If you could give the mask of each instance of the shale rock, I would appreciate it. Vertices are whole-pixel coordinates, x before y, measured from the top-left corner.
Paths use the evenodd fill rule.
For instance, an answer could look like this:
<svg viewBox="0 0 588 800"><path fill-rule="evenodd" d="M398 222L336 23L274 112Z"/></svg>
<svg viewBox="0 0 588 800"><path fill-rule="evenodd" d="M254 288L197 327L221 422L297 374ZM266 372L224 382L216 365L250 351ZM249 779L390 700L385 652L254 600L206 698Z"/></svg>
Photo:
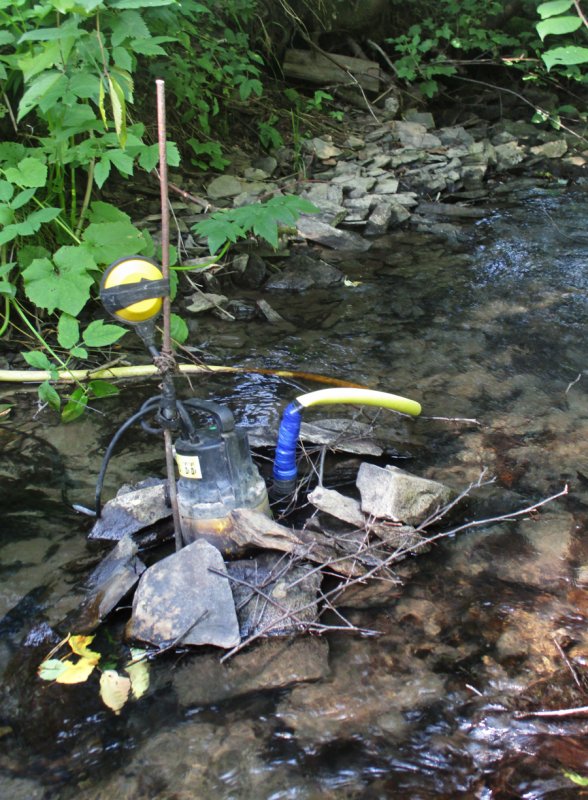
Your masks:
<svg viewBox="0 0 588 800"><path fill-rule="evenodd" d="M157 563L143 573L134 597L132 616L127 629L128 638L145 641L160 647L207 644L230 649L240 643L239 626L225 565L218 549L203 540L199 540Z"/></svg>
<svg viewBox="0 0 588 800"><path fill-rule="evenodd" d="M358 471L357 484L361 497L361 506L363 511L378 518L385 518L406 523L410 525L417 525L425 520L430 514L446 505L454 496L452 490L440 483L412 475L398 468L388 465L385 469L369 463L363 463Z"/></svg>

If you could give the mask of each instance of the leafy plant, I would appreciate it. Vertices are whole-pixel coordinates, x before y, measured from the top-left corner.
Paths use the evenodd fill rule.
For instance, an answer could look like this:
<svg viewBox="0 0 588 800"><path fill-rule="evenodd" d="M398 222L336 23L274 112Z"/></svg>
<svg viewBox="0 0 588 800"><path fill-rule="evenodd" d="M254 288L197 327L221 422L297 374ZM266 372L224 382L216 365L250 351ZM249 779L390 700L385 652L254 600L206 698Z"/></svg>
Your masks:
<svg viewBox="0 0 588 800"><path fill-rule="evenodd" d="M538 6L537 11L542 20L535 26L542 41L548 36L568 36L578 30L583 26L582 20L575 10L572 14L568 13L574 6L573 0L551 0ZM588 63L588 47L574 43L555 47L551 47L542 53L541 57L548 71L556 67L564 67L564 76L585 82L587 78L578 66Z"/></svg>
<svg viewBox="0 0 588 800"><path fill-rule="evenodd" d="M279 241L279 225L294 225L300 213L314 213L319 211L312 203L298 196L281 195L264 202L260 202L236 208L219 210L206 219L194 225L192 229L199 235L207 238L210 252L214 254L240 239L245 238L251 233L268 242L272 247L277 248Z"/></svg>

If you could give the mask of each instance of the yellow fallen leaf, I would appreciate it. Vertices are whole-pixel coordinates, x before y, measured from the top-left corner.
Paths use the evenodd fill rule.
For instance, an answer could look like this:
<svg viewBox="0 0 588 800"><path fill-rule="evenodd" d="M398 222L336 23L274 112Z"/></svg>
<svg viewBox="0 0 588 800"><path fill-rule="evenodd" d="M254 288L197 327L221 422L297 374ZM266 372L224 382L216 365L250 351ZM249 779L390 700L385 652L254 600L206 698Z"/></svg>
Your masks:
<svg viewBox="0 0 588 800"><path fill-rule="evenodd" d="M93 660L82 658L75 663L69 660L66 660L60 663L67 665L67 669L56 677L55 682L63 684L72 684L85 682L95 668L96 664Z"/></svg>
<svg viewBox="0 0 588 800"><path fill-rule="evenodd" d="M347 278L345 278L343 282L346 287L356 287L362 285L362 281L353 281Z"/></svg>
<svg viewBox="0 0 588 800"><path fill-rule="evenodd" d="M101 657L100 653L87 649L94 639L94 635L89 636L77 635L73 635L69 637L69 644L73 652L87 660L97 664Z"/></svg>
<svg viewBox="0 0 588 800"><path fill-rule="evenodd" d="M119 714L121 709L126 704L131 687L131 679L120 675L114 670L104 670L100 679L100 694L103 702L117 714Z"/></svg>
<svg viewBox="0 0 588 800"><path fill-rule="evenodd" d="M142 657L146 651L142 651L131 649L132 661L124 668L130 678L132 694L135 699L140 698L148 689L150 680L148 663Z"/></svg>

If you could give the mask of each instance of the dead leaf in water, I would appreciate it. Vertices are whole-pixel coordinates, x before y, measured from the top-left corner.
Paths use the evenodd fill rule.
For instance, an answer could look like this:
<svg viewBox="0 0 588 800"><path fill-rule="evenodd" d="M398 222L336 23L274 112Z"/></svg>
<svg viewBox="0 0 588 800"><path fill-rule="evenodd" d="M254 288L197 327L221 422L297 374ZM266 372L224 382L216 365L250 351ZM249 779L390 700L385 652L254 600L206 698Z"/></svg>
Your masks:
<svg viewBox="0 0 588 800"><path fill-rule="evenodd" d="M139 699L148 689L150 680L149 673L149 666L145 659L146 651L132 648L131 653L132 659L124 669L130 677L132 694L135 699Z"/></svg>
<svg viewBox="0 0 588 800"><path fill-rule="evenodd" d="M105 670L102 674L100 680L100 696L105 704L118 715L125 704L128 698L131 687L131 679L120 675L114 670Z"/></svg>

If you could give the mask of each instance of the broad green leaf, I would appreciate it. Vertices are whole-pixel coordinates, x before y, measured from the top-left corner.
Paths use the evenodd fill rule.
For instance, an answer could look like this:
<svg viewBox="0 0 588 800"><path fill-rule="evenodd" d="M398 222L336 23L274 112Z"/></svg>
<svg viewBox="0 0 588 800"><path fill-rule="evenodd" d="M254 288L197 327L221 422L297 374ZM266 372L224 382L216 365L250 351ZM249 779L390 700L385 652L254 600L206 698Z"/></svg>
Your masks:
<svg viewBox="0 0 588 800"><path fill-rule="evenodd" d="M9 181L22 187L44 187L47 179L47 166L40 160L36 158L28 157L21 160L16 167L10 167L5 170L5 176Z"/></svg>
<svg viewBox="0 0 588 800"><path fill-rule="evenodd" d="M119 222L91 223L84 232L83 238L98 264L107 265L119 258L129 254L140 254L145 252L146 243L140 231L131 224L123 221Z"/></svg>
<svg viewBox="0 0 588 800"><path fill-rule="evenodd" d="M96 379L89 382L88 386L89 390L94 397L99 398L115 396L121 393L118 387L108 381Z"/></svg>
<svg viewBox="0 0 588 800"><path fill-rule="evenodd" d="M16 295L17 287L13 284L7 281L0 279L0 295L7 297L14 298Z"/></svg>
<svg viewBox="0 0 588 800"><path fill-rule="evenodd" d="M57 411L60 409L61 401L59 395L53 386L48 381L44 381L38 388L38 394L41 401L48 404L52 408Z"/></svg>
<svg viewBox="0 0 588 800"><path fill-rule="evenodd" d="M566 66L588 63L588 47L570 46L568 47L560 47L551 49L542 54L541 57L545 64L548 70L557 65Z"/></svg>
<svg viewBox="0 0 588 800"><path fill-rule="evenodd" d="M51 0L51 4L62 14L71 13L77 13L89 15L103 4L103 0Z"/></svg>
<svg viewBox="0 0 588 800"><path fill-rule="evenodd" d="M44 100L48 98L52 101L55 97L55 91L60 89L60 86L67 81L66 77L60 72L56 70L44 72L41 76L31 83L21 99L18 112L17 121L20 121L23 117Z"/></svg>
<svg viewBox="0 0 588 800"><path fill-rule="evenodd" d="M95 98L98 90L99 92L99 86L102 82L96 75L86 71L80 70L70 77L69 86L70 90L78 97L84 99Z"/></svg>
<svg viewBox="0 0 588 800"><path fill-rule="evenodd" d="M72 684L85 682L94 670L96 665L93 661L85 658L82 658L75 663L68 660L64 661L68 668L55 679L56 683L67 684Z"/></svg>
<svg viewBox="0 0 588 800"><path fill-rule="evenodd" d="M28 203L32 199L36 192L36 188L30 188L24 190L20 192L15 196L9 206L16 211Z"/></svg>
<svg viewBox="0 0 588 800"><path fill-rule="evenodd" d="M541 18L543 19L566 12L573 6L573 0L551 0L548 2L542 3L537 7L537 11Z"/></svg>
<svg viewBox="0 0 588 800"><path fill-rule="evenodd" d="M82 415L88 403L88 396L82 387L78 387L71 395L61 414L61 420L66 423L73 421ZM84 656L85 659L97 665L100 658L100 654L94 652L92 656ZM87 652L92 653L92 651Z"/></svg>
<svg viewBox="0 0 588 800"><path fill-rule="evenodd" d="M14 35L8 31L0 31L0 45L4 45L13 43L15 39Z"/></svg>
<svg viewBox="0 0 588 800"><path fill-rule="evenodd" d="M69 350L75 346L79 340L79 323L77 319L71 315L64 312L61 315L58 324L57 334L59 345L65 349Z"/></svg>
<svg viewBox="0 0 588 800"><path fill-rule="evenodd" d="M89 222L93 223L114 222L122 222L131 223L131 219L129 215L114 205L103 201L94 201L91 204L88 216Z"/></svg>
<svg viewBox="0 0 588 800"><path fill-rule="evenodd" d="M6 202L10 201L14 193L14 186L9 182L5 180L0 180L0 202Z"/></svg>
<svg viewBox="0 0 588 800"><path fill-rule="evenodd" d="M94 173L94 180L96 184L101 189L110 174L111 168L111 161L107 158L103 157L102 159L95 164Z"/></svg>
<svg viewBox="0 0 588 800"><path fill-rule="evenodd" d="M552 17L537 24L536 28L541 39L544 40L547 35L560 35L570 33L575 31L582 26L582 20L576 15L565 15L567 16Z"/></svg>
<svg viewBox="0 0 588 800"><path fill-rule="evenodd" d="M134 159L122 150L114 149L106 152L105 156L108 158L123 175L133 175Z"/></svg>
<svg viewBox="0 0 588 800"><path fill-rule="evenodd" d="M86 348L79 346L75 346L70 349L70 355L75 358L86 359L88 358L88 352Z"/></svg>
<svg viewBox="0 0 588 800"><path fill-rule="evenodd" d="M82 337L85 344L90 347L104 347L112 344L120 339L128 330L118 325L105 323L102 319L91 322L83 333Z"/></svg>
<svg viewBox="0 0 588 800"><path fill-rule="evenodd" d="M131 40L130 45L131 49L136 53L140 55L151 56L161 55L166 56L166 51L151 38L147 39L137 39ZM162 36L157 38L163 38Z"/></svg>
<svg viewBox="0 0 588 800"><path fill-rule="evenodd" d="M164 6L174 4L176 4L177 0L111 0L109 6L113 8L124 9L132 9L154 7Z"/></svg>
<svg viewBox="0 0 588 800"><path fill-rule="evenodd" d="M189 329L185 321L178 315L173 312L170 316L170 324L171 336L173 340L182 345L189 337Z"/></svg>
<svg viewBox="0 0 588 800"><path fill-rule="evenodd" d="M22 274L26 296L36 305L52 313L56 309L67 312L72 316L77 316L89 298L94 279L89 273L97 268L95 260L85 247L63 246L55 254L52 261L47 258L34 259Z"/></svg>
<svg viewBox="0 0 588 800"><path fill-rule="evenodd" d="M14 222L15 218L15 214L12 208L5 206L0 206L0 226L4 227L10 225Z"/></svg>
<svg viewBox="0 0 588 800"><path fill-rule="evenodd" d="M58 659L47 659L40 664L37 673L40 678L47 681L53 681L55 680L68 669L68 662L65 662Z"/></svg>
<svg viewBox="0 0 588 800"><path fill-rule="evenodd" d="M113 710L115 714L118 714L127 701L131 687L131 680L124 676L119 675L115 670L103 670L100 680L100 695L106 706Z"/></svg>
<svg viewBox="0 0 588 800"><path fill-rule="evenodd" d="M32 351L30 352L24 352L22 355L27 364L35 369L45 370L49 370L53 369L53 365L45 353L40 351Z"/></svg>

